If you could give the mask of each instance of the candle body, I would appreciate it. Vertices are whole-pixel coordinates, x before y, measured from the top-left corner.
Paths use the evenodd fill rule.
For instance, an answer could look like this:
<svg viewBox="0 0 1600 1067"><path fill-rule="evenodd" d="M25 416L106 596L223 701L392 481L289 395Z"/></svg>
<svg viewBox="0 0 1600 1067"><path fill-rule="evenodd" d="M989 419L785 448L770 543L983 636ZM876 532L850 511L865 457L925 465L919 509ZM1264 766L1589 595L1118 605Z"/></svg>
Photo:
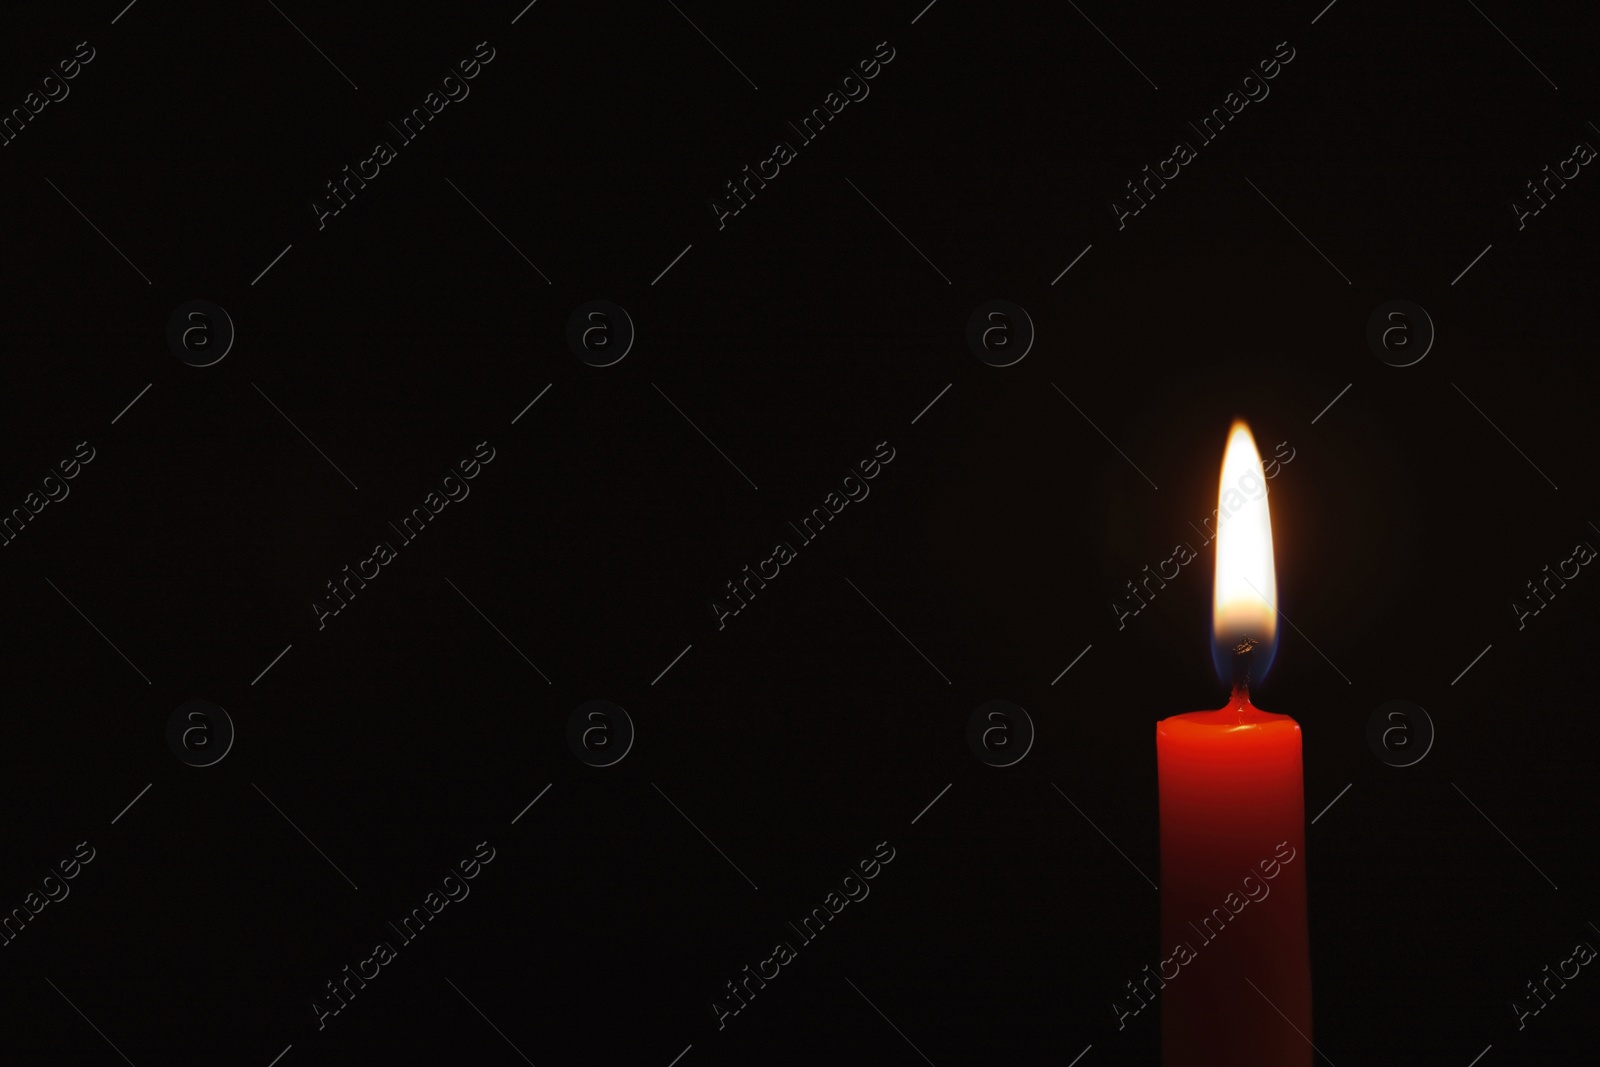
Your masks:
<svg viewBox="0 0 1600 1067"><path fill-rule="evenodd" d="M1157 724L1161 849L1162 960L1160 966L1163 1067L1306 1067L1312 1062L1311 1001L1300 727L1291 717L1260 711L1238 693L1226 709L1173 716Z"/></svg>

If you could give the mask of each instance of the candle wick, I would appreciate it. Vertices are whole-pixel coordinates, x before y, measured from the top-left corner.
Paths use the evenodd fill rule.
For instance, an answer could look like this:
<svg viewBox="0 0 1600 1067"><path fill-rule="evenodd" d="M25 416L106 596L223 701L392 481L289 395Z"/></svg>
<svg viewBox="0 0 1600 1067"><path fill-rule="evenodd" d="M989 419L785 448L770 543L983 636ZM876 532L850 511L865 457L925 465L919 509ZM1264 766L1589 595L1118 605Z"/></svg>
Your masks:
<svg viewBox="0 0 1600 1067"><path fill-rule="evenodd" d="M1233 649L1232 665L1233 701L1241 707L1249 703L1249 689L1250 675L1254 662L1254 651L1257 646L1257 641L1245 635Z"/></svg>

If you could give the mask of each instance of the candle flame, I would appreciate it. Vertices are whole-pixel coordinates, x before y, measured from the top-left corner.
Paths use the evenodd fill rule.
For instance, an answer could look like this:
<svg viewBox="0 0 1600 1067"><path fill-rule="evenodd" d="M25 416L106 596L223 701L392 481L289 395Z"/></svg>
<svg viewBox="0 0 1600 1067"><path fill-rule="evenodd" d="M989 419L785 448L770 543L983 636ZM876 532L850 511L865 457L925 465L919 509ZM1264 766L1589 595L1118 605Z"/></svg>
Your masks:
<svg viewBox="0 0 1600 1067"><path fill-rule="evenodd" d="M1231 676L1233 650L1245 637L1255 641L1253 680L1258 682L1265 675L1276 647L1277 598L1271 524L1267 500L1268 491L1262 461L1246 422L1236 419L1230 429L1220 474L1216 526L1216 563L1213 605L1213 657L1220 677L1226 682Z"/></svg>

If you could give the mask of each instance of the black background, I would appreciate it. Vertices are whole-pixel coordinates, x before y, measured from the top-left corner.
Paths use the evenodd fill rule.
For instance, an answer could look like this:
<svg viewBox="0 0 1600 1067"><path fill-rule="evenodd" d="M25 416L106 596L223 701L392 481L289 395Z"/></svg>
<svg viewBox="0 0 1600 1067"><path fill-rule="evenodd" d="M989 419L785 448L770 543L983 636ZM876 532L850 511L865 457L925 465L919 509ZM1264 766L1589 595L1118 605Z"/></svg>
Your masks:
<svg viewBox="0 0 1600 1067"><path fill-rule="evenodd" d="M6 1062L260 1063L486 1063L683 1063L1069 1063L1156 1063L1156 1012L1117 1028L1110 1001L1159 955L1154 720L1223 701L1209 661L1209 550L1120 631L1109 601L1210 514L1229 419L1294 449L1270 496L1285 631L1260 703L1303 724L1307 816L1340 798L1307 832L1317 1049L1333 1064L1540 1063L1592 1047L1598 979L1583 974L1520 1032L1509 1002L1600 922L1593 851L1597 580L1586 570L1519 631L1509 600L1596 531L1592 380L1596 195L1588 167L1519 232L1511 200L1595 132L1594 15L1448 2L1141 6L575 3L312 7L111 1L7 26L0 104L10 110L83 39L98 55L0 156L4 509L86 439L96 459L3 550L5 739L0 765L0 908L9 911L84 839L97 858L0 953ZM719 1033L707 1002L882 840L897 852L871 889ZM870 88L720 231L707 202L883 40L896 52ZM842 515L721 631L708 603L883 440L896 457ZM484 439L496 458L397 560L319 631L310 602ZM485 839L497 858L321 1032L309 1002ZM485 39L495 60L320 232L308 203ZM1108 203L1284 40L1296 58L1120 232ZM988 768L965 747L967 715L994 697L1027 707L1039 737L1016 767ZM197 696L227 708L239 734L224 762L196 770L166 748L168 714ZM567 715L593 697L625 706L639 733L625 761L595 770L566 747ZM594 297L621 303L639 331L628 358L600 370L567 351L567 315ZM995 369L966 349L967 314L997 296L1027 308L1038 339L1022 363ZM167 349L167 315L194 297L225 306L239 333L226 360L198 370ZM1439 733L1423 763L1385 767L1364 740L1371 710L1397 697L1426 707ZM1439 339L1418 365L1388 367L1364 341L1373 308L1402 297L1428 309Z"/></svg>

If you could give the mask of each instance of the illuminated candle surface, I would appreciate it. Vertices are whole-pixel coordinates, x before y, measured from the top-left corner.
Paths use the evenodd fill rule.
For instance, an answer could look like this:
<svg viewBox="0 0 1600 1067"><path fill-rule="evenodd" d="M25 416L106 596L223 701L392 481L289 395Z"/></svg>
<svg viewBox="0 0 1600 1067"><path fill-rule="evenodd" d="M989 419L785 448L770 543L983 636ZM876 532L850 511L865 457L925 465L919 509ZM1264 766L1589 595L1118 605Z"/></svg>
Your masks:
<svg viewBox="0 0 1600 1067"><path fill-rule="evenodd" d="M1311 992L1307 920L1301 732L1293 718L1264 711L1251 704L1247 685L1238 685L1226 708L1171 716L1155 726L1160 793L1162 949L1160 989L1163 1067L1302 1067L1311 1063ZM1232 669L1233 649L1245 638L1254 642L1252 678L1258 682L1270 663L1276 639L1276 588L1266 488L1258 452L1245 424L1236 421L1230 433L1220 482L1213 634L1214 658L1225 679Z"/></svg>

